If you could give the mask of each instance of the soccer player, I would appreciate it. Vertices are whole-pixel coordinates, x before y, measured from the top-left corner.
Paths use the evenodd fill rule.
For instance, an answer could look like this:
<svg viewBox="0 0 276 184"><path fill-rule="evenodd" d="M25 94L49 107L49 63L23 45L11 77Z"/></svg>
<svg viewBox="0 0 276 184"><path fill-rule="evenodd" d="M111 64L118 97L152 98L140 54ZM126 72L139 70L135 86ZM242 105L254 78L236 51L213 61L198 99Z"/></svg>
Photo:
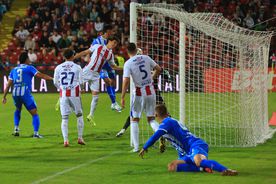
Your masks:
<svg viewBox="0 0 276 184"><path fill-rule="evenodd" d="M116 83L115 78L116 76L114 68L113 70L112 68L108 62L106 62L103 66L101 71L100 74L100 78L103 79L106 85L107 92L110 98L112 103L111 105L111 109L116 111L121 112L122 109L116 101L116 94L115 89ZM107 43L107 38L110 36L114 35L114 29L109 25L104 26L103 35L99 36L95 39L93 40L92 45L98 44L102 45L106 45Z"/></svg>
<svg viewBox="0 0 276 184"><path fill-rule="evenodd" d="M222 175L229 176L237 175L238 173L237 171L229 169L228 168L213 160L208 160L208 144L201 139L192 134L184 125L173 118L169 117L167 109L164 104L156 105L155 113L156 119L161 123L158 129L154 134L145 144L139 154L143 158L146 150L151 146L163 135L167 140L171 142L171 143L180 154L180 158L177 160L175 160L168 164L168 171L185 172L196 172L200 171L200 167L205 169L208 168L222 173ZM182 154L187 153L184 155Z"/></svg>
<svg viewBox="0 0 276 184"><path fill-rule="evenodd" d="M40 121L39 116L37 112L37 106L35 101L31 93L32 85L32 80L34 76L47 80L52 80L53 78L45 74L41 73L35 68L29 65L30 63L27 52L23 52L19 57L20 64L10 71L8 83L4 91L2 102L5 105L7 101L6 97L10 87L13 85L13 89L12 94L13 99L16 109L14 113L14 136L19 136L19 126L21 115L22 106L23 104L32 116L32 122L34 131L33 138L43 138L39 133Z"/></svg>
<svg viewBox="0 0 276 184"><path fill-rule="evenodd" d="M136 89L134 94L132 98L131 111L131 139L133 143L134 147L133 152L139 152L139 129L138 125L141 115L142 111L145 110L148 122L151 126L155 132L158 128L158 123L154 119L154 110L156 103L156 96L153 84L153 79L157 78L161 71L161 67L154 61L148 56L144 55L137 55L137 49L135 43L129 43L128 48L128 52L130 59L126 62L124 66L123 83L121 98L122 107L125 107L125 95L130 83L130 77L131 75ZM153 75L150 74L153 70Z"/></svg>
<svg viewBox="0 0 276 184"><path fill-rule="evenodd" d="M77 118L78 136L78 144L85 145L83 138L83 129L84 125L83 116L82 106L80 94L81 85L83 85L82 72L81 67L73 62L74 56L74 51L70 49L65 49L63 55L66 60L65 62L57 66L54 73L54 84L60 91L60 110L62 118L61 127L63 137L64 141L64 147L69 147L68 132L68 121L70 113L72 108Z"/></svg>
<svg viewBox="0 0 276 184"><path fill-rule="evenodd" d="M122 68L116 66L114 62L114 56L112 52L112 48L113 50L119 43L119 39L115 36L110 36L107 41L107 45L101 45L99 44L93 45L88 49L81 52L75 55L74 59L81 58L79 57L85 56L92 53L90 60L90 62L84 67L83 72L83 78L84 82L88 82L93 97L91 102L91 106L89 115L87 116L87 120L95 125L94 117L94 113L98 102L99 88L99 74L102 69L103 66L107 61L111 67L116 70L122 70Z"/></svg>

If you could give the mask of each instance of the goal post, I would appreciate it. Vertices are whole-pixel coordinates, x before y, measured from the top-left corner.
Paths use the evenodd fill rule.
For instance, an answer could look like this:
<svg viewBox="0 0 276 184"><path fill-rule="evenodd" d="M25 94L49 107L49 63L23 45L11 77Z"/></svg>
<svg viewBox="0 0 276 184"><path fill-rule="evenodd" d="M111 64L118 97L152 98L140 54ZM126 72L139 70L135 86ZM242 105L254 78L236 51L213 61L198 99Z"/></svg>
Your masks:
<svg viewBox="0 0 276 184"><path fill-rule="evenodd" d="M270 42L272 36L272 32L258 32L239 27L226 19L221 14L209 13L188 13L182 10L179 5L159 4L143 4L130 3L130 41L135 43L142 49L143 53L153 58L164 70L159 79L158 87L171 115L178 119L189 128L191 132L207 141L211 146L226 147L242 147L255 146L272 136L275 130L269 128L268 123L267 100L267 88L268 54Z"/></svg>

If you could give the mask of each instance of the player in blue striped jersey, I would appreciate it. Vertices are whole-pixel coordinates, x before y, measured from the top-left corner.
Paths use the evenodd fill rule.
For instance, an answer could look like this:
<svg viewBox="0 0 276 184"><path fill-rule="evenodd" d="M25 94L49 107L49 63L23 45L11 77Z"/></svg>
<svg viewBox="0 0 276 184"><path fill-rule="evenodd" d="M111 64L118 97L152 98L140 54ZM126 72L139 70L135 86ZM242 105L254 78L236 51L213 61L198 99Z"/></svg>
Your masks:
<svg viewBox="0 0 276 184"><path fill-rule="evenodd" d="M115 82L115 76L116 78L115 70L111 68L108 62L106 62L103 66L103 67L100 73L100 78L103 79L106 85L107 92L110 98L112 103L111 105L111 109L119 112L122 110L121 108L116 101ZM106 45L107 43L107 38L112 35L114 34L114 32L112 26L108 25L106 27L105 25L103 32L104 34L100 36L93 40L92 45L98 44L102 45Z"/></svg>
<svg viewBox="0 0 276 184"><path fill-rule="evenodd" d="M192 134L184 125L173 118L169 117L167 109L165 105L161 104L162 105L157 105L155 110L156 116L156 120L161 122L158 130L154 134L145 144L139 154L143 158L146 150L151 146L163 135L167 140L171 142L172 146L178 151L179 155L179 159L175 160L168 164L168 171L187 172L196 172L201 171L201 168L214 170L222 173L222 175L229 176L237 175L238 173L237 171L229 169L228 168L213 160L208 160L208 145L206 142Z"/></svg>
<svg viewBox="0 0 276 184"><path fill-rule="evenodd" d="M16 109L14 113L14 136L19 136L19 125L21 114L22 107L23 103L32 116L32 122L34 130L34 134L33 137L36 138L42 138L42 137L38 132L40 124L39 115L38 117L37 111L37 107L34 99L31 93L32 87L32 80L34 76L48 80L52 80L53 78L45 74L41 73L35 68L33 66L27 65L30 63L27 52L22 52L19 58L20 63L18 66L11 70L9 77L8 83L4 91L2 102L5 105L7 101L6 97L8 93L10 87L13 85L12 95Z"/></svg>

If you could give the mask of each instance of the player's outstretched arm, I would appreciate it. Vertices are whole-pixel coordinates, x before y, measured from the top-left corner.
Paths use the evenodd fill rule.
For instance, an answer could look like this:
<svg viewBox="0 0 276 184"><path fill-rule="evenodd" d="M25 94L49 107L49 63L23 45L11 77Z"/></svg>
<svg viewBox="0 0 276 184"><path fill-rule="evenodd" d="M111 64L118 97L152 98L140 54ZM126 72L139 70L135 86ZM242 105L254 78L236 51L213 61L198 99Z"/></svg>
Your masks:
<svg viewBox="0 0 276 184"><path fill-rule="evenodd" d="M124 69L120 67L119 67L116 65L110 65L112 69L118 71L122 71Z"/></svg>
<svg viewBox="0 0 276 184"><path fill-rule="evenodd" d="M126 77L124 77L123 80L122 92L121 96L121 100L122 108L126 107L125 106L125 95L127 90L129 86L130 80L130 78Z"/></svg>
<svg viewBox="0 0 276 184"><path fill-rule="evenodd" d="M76 54L74 57L74 59L78 59L89 54L91 54L91 50L90 49L86 49L88 50L85 50Z"/></svg>
<svg viewBox="0 0 276 184"><path fill-rule="evenodd" d="M47 80L53 80L53 78L51 76L44 74L40 72L37 72L36 77L37 77Z"/></svg>
<svg viewBox="0 0 276 184"><path fill-rule="evenodd" d="M6 104L7 100L6 97L9 90L13 83L14 82L10 79L9 78L6 88L4 89L4 93L2 101L3 104Z"/></svg>

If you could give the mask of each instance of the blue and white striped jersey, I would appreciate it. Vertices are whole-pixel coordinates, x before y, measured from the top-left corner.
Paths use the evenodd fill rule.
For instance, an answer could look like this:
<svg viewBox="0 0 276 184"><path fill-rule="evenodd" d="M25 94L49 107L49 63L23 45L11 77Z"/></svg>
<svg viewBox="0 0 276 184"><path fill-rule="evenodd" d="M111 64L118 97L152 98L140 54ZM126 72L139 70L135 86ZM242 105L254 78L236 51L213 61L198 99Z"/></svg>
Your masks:
<svg viewBox="0 0 276 184"><path fill-rule="evenodd" d="M24 64L21 64L16 67L10 72L9 79L13 81L13 88L12 95L15 96L22 96L31 94L32 84L32 79L37 73L38 72L36 68L32 66Z"/></svg>
<svg viewBox="0 0 276 184"><path fill-rule="evenodd" d="M106 45L107 43L107 39L105 39L101 36L98 36L97 38L93 40L92 45L98 44L102 45Z"/></svg>

